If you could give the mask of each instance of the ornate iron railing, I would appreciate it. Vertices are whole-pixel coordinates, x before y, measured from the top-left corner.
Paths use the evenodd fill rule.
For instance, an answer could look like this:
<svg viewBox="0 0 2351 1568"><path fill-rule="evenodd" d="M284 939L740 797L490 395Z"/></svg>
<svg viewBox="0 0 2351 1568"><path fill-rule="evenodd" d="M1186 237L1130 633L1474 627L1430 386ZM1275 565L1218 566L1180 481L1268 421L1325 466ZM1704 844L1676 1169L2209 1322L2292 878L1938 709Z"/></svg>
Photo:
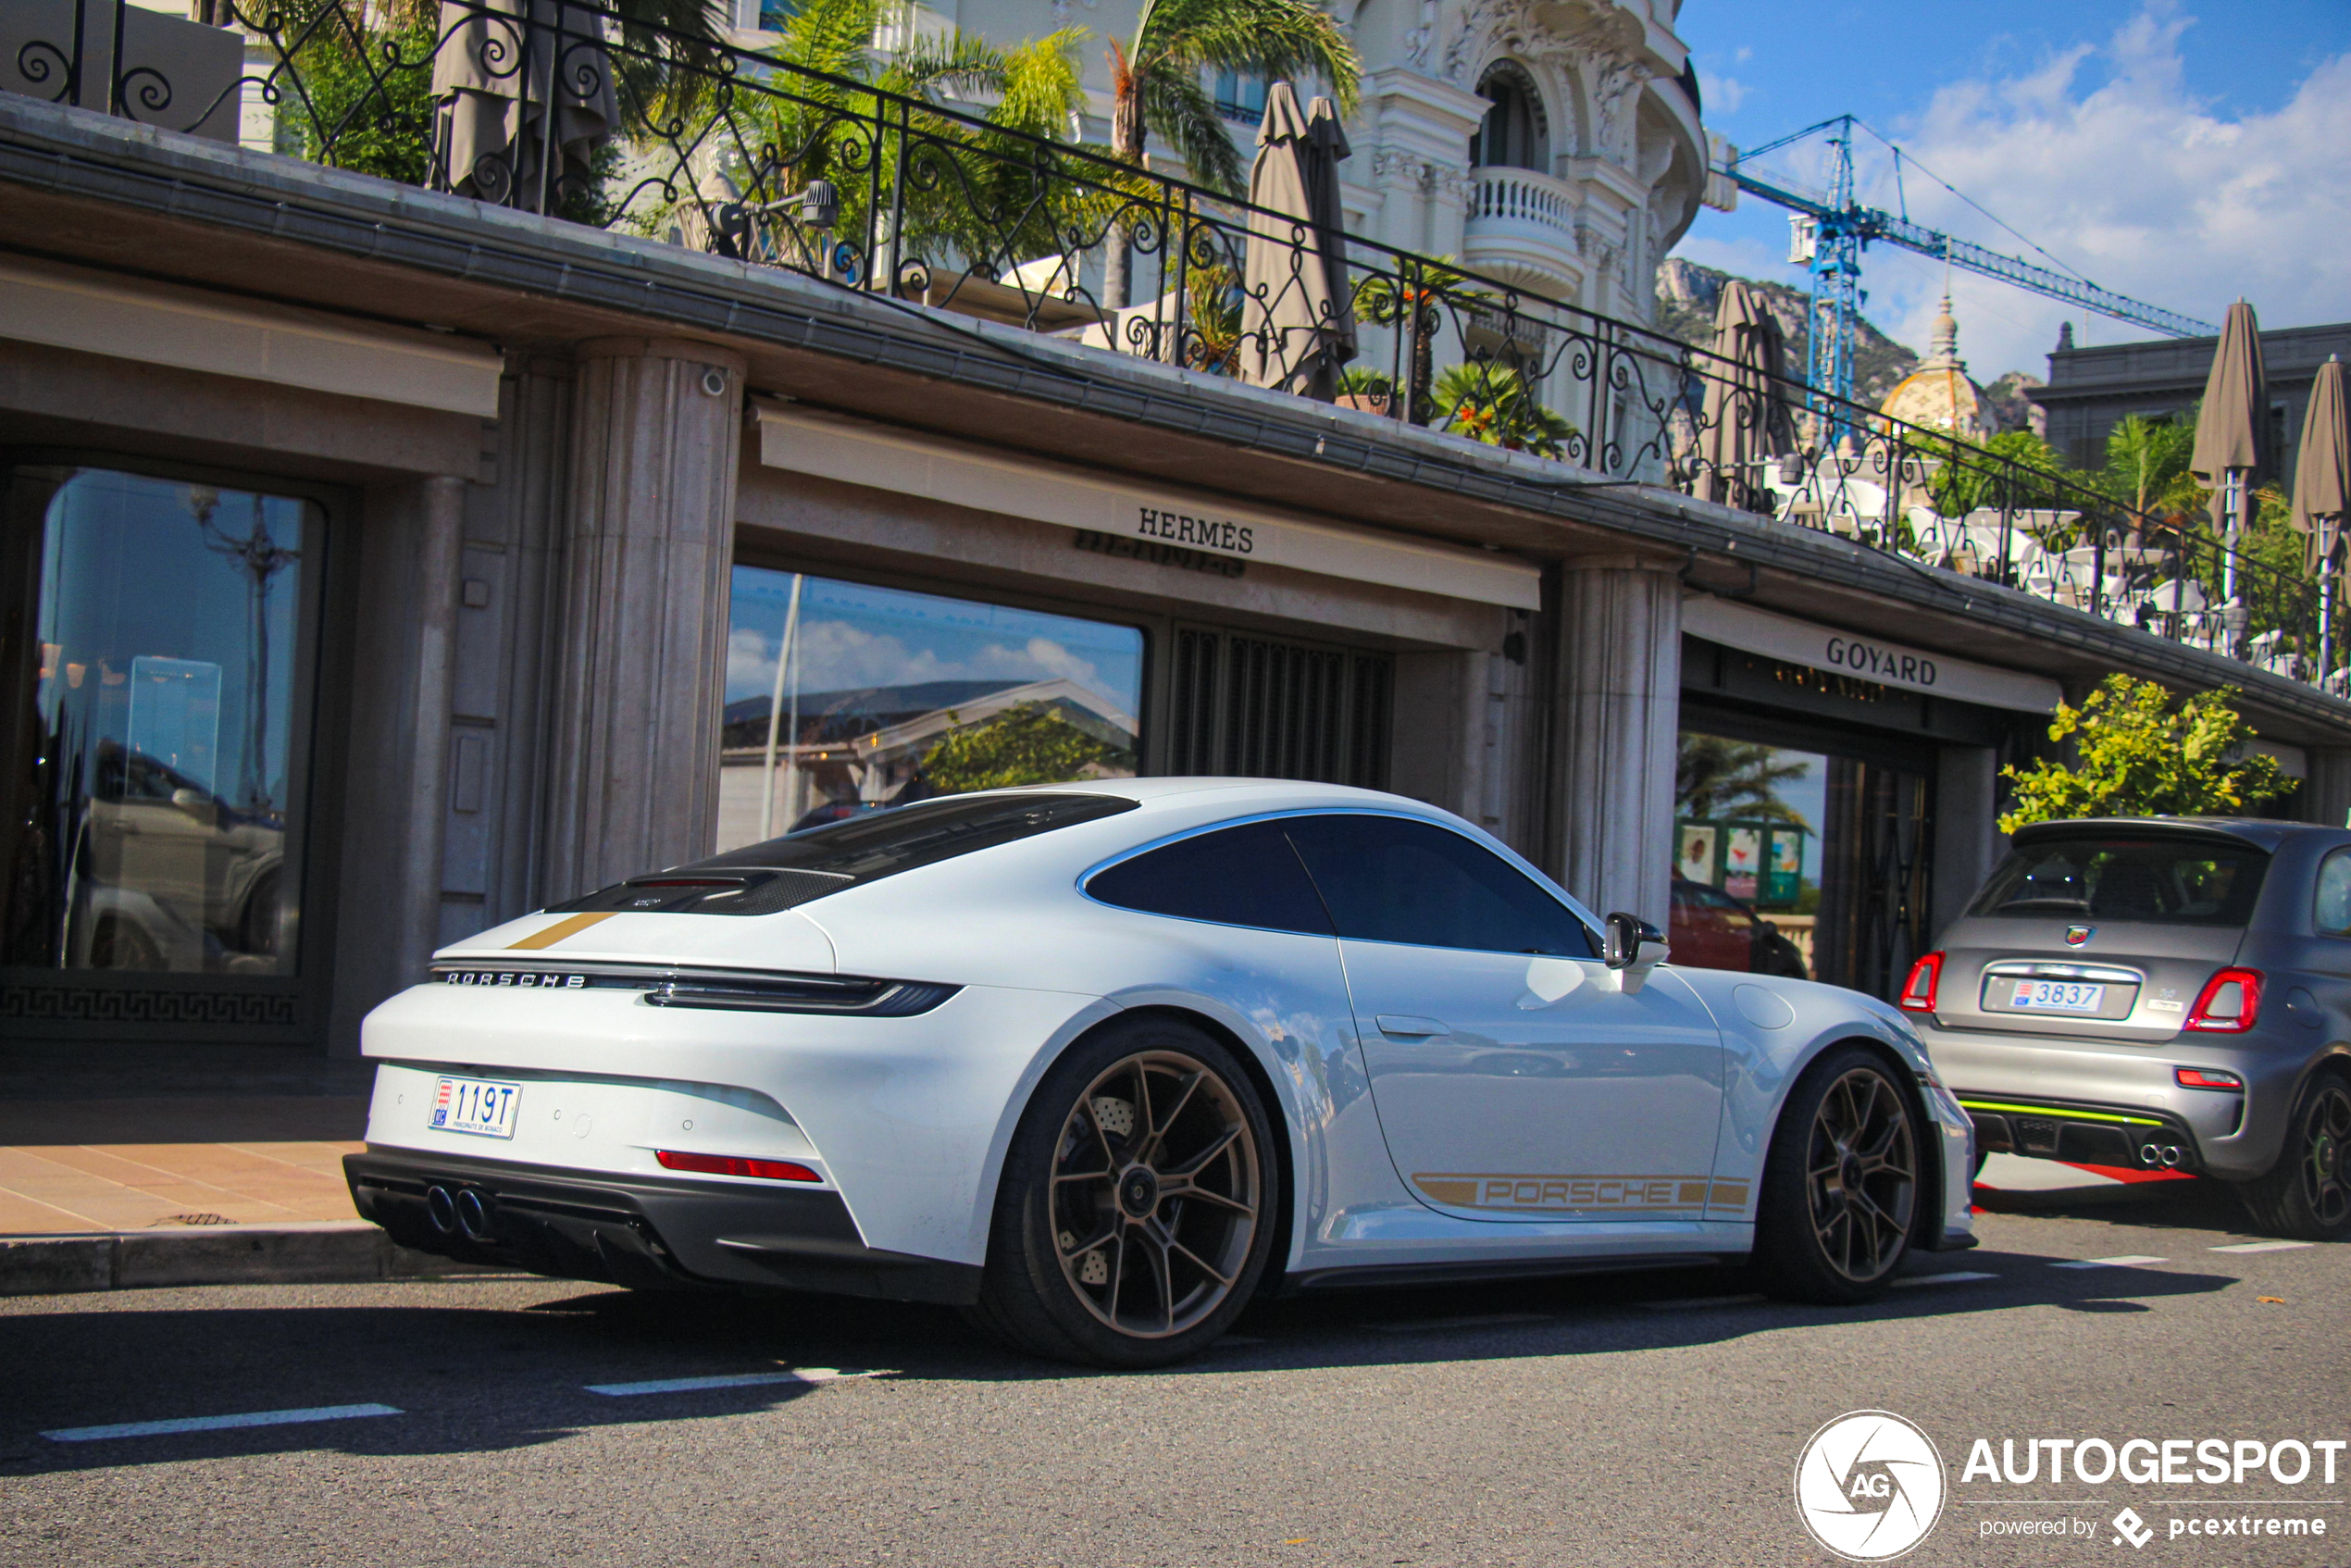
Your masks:
<svg viewBox="0 0 2351 1568"><path fill-rule="evenodd" d="M195 124L230 97L272 119L278 151L554 216L641 234L1174 363L1313 396L1629 479L1667 485L1946 570L1988 579L2343 691L2346 678L2325 604L2287 540L2225 544L2204 521L2140 512L2093 485L1856 405L1825 420L1796 412L1819 400L1807 387L1630 323L1350 233L1331 247L1302 220L1001 122L980 106L918 98L663 25L649 0L194 0L204 19L242 32L252 66L234 82L179 83L154 62L125 63L117 25L100 94L86 44L124 0L76 0L73 38L24 44L15 62L23 89L143 119ZM1101 297L1112 275L1127 278L1136 305ZM1853 433L1833 447L1809 432L1842 427Z"/></svg>

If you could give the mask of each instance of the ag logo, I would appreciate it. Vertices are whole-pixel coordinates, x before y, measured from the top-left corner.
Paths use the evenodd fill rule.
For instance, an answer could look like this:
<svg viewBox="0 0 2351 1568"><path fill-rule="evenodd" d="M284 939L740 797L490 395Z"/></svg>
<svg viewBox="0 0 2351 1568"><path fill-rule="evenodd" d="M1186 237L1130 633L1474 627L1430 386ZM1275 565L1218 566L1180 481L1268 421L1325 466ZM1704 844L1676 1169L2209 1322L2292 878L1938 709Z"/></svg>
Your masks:
<svg viewBox="0 0 2351 1568"><path fill-rule="evenodd" d="M1921 1428L1890 1412L1860 1411L1839 1417L1815 1432L1800 1453L1795 1475L1795 1496L1799 1516L1819 1544L1848 1561L1872 1562L1898 1557L1921 1542L1935 1524L1946 1500L1946 1475L1937 1450Z"/></svg>

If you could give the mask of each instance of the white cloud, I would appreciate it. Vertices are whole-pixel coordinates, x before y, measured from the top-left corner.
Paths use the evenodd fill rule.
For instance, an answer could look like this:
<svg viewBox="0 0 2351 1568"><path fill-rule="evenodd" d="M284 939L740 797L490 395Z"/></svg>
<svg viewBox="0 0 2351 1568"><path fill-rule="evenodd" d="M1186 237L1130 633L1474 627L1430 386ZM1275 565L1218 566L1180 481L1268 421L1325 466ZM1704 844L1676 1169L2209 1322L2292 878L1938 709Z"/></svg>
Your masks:
<svg viewBox="0 0 2351 1568"><path fill-rule="evenodd" d="M1710 114L1733 114L1739 109L1751 91L1750 87L1735 78L1722 75L1702 64L1698 71L1700 93Z"/></svg>
<svg viewBox="0 0 2351 1568"><path fill-rule="evenodd" d="M2240 294L2251 300L2269 328L2351 319L2351 269L2342 263L2351 229L2351 181L2343 178L2344 151L2351 145L2351 54L2320 63L2277 109L2233 118L2186 92L2182 36L2194 20L2162 0L2152 0L2101 44L2071 48L2015 75L1964 80L1939 88L1912 120L1885 127L1921 162L2106 288L2215 323ZM1962 272L1954 280L1963 354L1981 380L2015 367L2041 373L2062 320L2083 321L2079 308ZM1943 281L1939 264L1872 245L1865 266L1873 317L1904 342L1923 349ZM1913 172L1905 181L1912 218L2010 255L2025 247ZM2152 338L2150 330L2092 317L2088 342ZM2199 46L2224 46L2220 21L2207 30Z"/></svg>
<svg viewBox="0 0 2351 1568"><path fill-rule="evenodd" d="M913 647L896 635L875 631L849 620L809 617L800 624L801 691L813 692L952 679L997 678L1036 680L1063 676L1117 699L1095 665L1055 640L1034 636L1017 648L990 642L963 659L942 659L935 650ZM771 692L777 673L778 638L752 629L739 628L729 634L727 691L733 699Z"/></svg>

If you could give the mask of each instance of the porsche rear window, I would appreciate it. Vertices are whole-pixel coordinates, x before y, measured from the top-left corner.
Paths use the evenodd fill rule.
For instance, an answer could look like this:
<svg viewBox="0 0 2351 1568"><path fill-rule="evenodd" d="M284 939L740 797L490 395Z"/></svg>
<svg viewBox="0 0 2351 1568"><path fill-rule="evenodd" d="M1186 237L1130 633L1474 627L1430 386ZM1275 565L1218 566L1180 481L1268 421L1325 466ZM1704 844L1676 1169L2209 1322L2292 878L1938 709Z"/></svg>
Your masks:
<svg viewBox="0 0 2351 1568"><path fill-rule="evenodd" d="M1968 913L1973 917L2102 920L2201 926L2244 927L2251 915L2270 857L2252 846L2206 840L2152 837L2141 839L2104 836L2037 839L2017 848L1991 878Z"/></svg>
<svg viewBox="0 0 2351 1568"><path fill-rule="evenodd" d="M723 915L772 913L847 888L1075 825L1137 810L1139 803L1111 794L1070 793L948 797L863 815L749 846L611 887L552 909L564 913L617 909Z"/></svg>

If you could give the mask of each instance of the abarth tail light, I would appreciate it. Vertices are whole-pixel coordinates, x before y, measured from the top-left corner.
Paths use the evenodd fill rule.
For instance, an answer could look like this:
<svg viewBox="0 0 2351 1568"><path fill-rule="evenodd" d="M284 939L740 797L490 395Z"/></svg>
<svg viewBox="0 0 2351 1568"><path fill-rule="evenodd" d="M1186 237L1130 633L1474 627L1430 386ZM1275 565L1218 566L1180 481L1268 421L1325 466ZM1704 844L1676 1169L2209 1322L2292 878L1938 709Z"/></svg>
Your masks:
<svg viewBox="0 0 2351 1568"><path fill-rule="evenodd" d="M2238 1075L2221 1070L2182 1067L2174 1070L2175 1083L2184 1088L2242 1092L2244 1089L2243 1080Z"/></svg>
<svg viewBox="0 0 2351 1568"><path fill-rule="evenodd" d="M819 1182L824 1178L808 1166L794 1162L663 1151L655 1151L657 1161L665 1169L693 1173L799 1182Z"/></svg>
<svg viewBox="0 0 2351 1568"><path fill-rule="evenodd" d="M1897 1002L1902 1010L1922 1013L1933 1013L1935 1008L1940 972L1945 959L1943 952L1933 952L1920 957L1911 967Z"/></svg>
<svg viewBox="0 0 2351 1568"><path fill-rule="evenodd" d="M2202 1032L2245 1032L2256 1027L2265 977L2258 970L2229 966L2219 970L2206 982L2183 1023L2184 1029Z"/></svg>

